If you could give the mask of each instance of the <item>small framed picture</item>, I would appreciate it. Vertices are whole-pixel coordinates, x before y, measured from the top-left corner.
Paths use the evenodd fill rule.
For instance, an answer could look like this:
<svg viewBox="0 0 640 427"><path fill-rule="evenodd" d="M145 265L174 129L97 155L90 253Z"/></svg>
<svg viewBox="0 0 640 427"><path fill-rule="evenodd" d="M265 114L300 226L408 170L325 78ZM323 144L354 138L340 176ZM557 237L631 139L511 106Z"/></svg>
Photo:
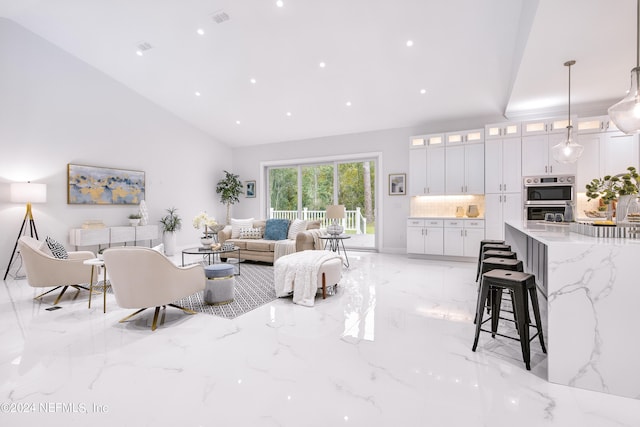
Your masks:
<svg viewBox="0 0 640 427"><path fill-rule="evenodd" d="M406 195L406 173L400 173L398 174L389 174L389 195Z"/></svg>
<svg viewBox="0 0 640 427"><path fill-rule="evenodd" d="M246 181L245 184L245 194L246 198L255 198L256 196L256 182L257 181L254 180L250 181Z"/></svg>

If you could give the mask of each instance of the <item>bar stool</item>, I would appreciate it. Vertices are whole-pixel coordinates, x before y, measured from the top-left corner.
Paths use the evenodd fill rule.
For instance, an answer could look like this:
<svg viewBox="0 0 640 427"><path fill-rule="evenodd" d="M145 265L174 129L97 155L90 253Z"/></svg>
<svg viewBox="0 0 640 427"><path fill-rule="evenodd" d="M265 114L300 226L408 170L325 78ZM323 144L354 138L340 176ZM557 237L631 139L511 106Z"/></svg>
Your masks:
<svg viewBox="0 0 640 427"><path fill-rule="evenodd" d="M523 262L514 258L508 258L490 257L483 260L481 273L483 274L493 270L499 269L512 271L523 272ZM486 307L489 314L491 310L492 293L490 293ZM477 312L480 302L480 285L478 291ZM477 313L474 319L474 324L477 323L478 318ZM509 291L513 306L513 295Z"/></svg>
<svg viewBox="0 0 640 427"><path fill-rule="evenodd" d="M480 332L489 332L494 339L496 335L520 341L524 361L527 370L530 370L530 341L538 337L541 345L542 351L546 353L541 323L535 278L532 274L508 270L496 269L483 274L479 302L476 316L478 320L476 324L475 339L471 350L476 351ZM519 337L517 338L501 334L497 332L500 315L500 307L503 290L509 290L513 293L514 301L514 313ZM483 321L484 309L490 292L493 292L492 309L491 317ZM535 325L531 325L529 321L529 298L531 302L535 321ZM491 319L491 330L482 329L482 325ZM534 335L530 337L529 327L535 327L537 331Z"/></svg>
<svg viewBox="0 0 640 427"><path fill-rule="evenodd" d="M512 246L505 244L505 240L482 240L480 245L477 268L476 281L477 282L479 278L481 267L481 262L483 258L483 253L488 250L503 250L510 251Z"/></svg>

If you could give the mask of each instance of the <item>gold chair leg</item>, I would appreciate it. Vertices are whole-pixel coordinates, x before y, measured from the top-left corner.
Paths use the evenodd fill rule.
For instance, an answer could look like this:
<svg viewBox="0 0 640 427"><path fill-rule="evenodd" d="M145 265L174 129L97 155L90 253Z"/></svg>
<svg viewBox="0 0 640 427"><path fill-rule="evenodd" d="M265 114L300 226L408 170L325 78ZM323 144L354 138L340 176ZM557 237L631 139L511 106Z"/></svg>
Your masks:
<svg viewBox="0 0 640 427"><path fill-rule="evenodd" d="M181 310L189 314L197 314L197 312L174 304L167 304L170 306Z"/></svg>
<svg viewBox="0 0 640 427"><path fill-rule="evenodd" d="M89 310L91 308L91 304L93 289L93 282L95 266L93 264L91 267L91 273L89 285L89 297L88 306Z"/></svg>
<svg viewBox="0 0 640 427"><path fill-rule="evenodd" d="M69 286L64 286L61 292L56 299L53 304L54 306L57 305L60 300L66 291L68 287Z"/></svg>
<svg viewBox="0 0 640 427"><path fill-rule="evenodd" d="M148 308L142 308L120 320L119 323L122 323L133 317L138 314L147 309Z"/></svg>
<svg viewBox="0 0 640 427"><path fill-rule="evenodd" d="M54 288L39 295L35 297L34 298L34 299L38 299L58 289L63 286L58 286Z"/></svg>
<svg viewBox="0 0 640 427"><path fill-rule="evenodd" d="M158 305L156 308L155 306L154 318L153 318L151 330L154 331L157 329L157 321L160 309L160 308Z"/></svg>

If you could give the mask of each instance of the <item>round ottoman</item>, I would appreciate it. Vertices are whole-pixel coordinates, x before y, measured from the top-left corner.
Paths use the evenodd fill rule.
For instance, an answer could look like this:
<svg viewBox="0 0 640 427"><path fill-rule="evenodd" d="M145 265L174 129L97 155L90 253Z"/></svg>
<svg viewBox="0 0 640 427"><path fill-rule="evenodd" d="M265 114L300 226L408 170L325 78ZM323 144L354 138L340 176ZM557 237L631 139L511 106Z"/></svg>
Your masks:
<svg viewBox="0 0 640 427"><path fill-rule="evenodd" d="M234 266L229 264L222 263L210 265L205 267L205 274L207 278L204 293L204 303L217 305L231 303L234 299Z"/></svg>

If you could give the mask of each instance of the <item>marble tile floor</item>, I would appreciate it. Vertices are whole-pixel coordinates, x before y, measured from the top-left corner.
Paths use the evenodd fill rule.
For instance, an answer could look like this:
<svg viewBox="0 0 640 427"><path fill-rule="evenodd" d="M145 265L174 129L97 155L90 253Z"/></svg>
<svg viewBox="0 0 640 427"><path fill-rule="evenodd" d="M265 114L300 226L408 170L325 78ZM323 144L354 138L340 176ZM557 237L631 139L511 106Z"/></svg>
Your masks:
<svg viewBox="0 0 640 427"><path fill-rule="evenodd" d="M600 427L640 426L640 401L546 383L545 357L534 340L531 372L524 370L518 343L482 334L477 353L471 352L474 330L472 321L476 297L475 264L409 259L403 255L350 252L351 268L345 272L337 294L324 300L319 296L313 309L292 304L290 299L279 299L232 321L202 314L187 317L177 310L167 309L163 325L151 333L152 310L124 325L117 322L131 311L118 308L109 293L107 314L102 313L101 297L95 297L92 309L87 309L87 293L68 292L60 303L61 309L47 312L56 296L46 297L42 303L31 300L37 293L22 280L8 279L0 289L0 423L4 426L151 426L466 426L565 426Z"/></svg>

